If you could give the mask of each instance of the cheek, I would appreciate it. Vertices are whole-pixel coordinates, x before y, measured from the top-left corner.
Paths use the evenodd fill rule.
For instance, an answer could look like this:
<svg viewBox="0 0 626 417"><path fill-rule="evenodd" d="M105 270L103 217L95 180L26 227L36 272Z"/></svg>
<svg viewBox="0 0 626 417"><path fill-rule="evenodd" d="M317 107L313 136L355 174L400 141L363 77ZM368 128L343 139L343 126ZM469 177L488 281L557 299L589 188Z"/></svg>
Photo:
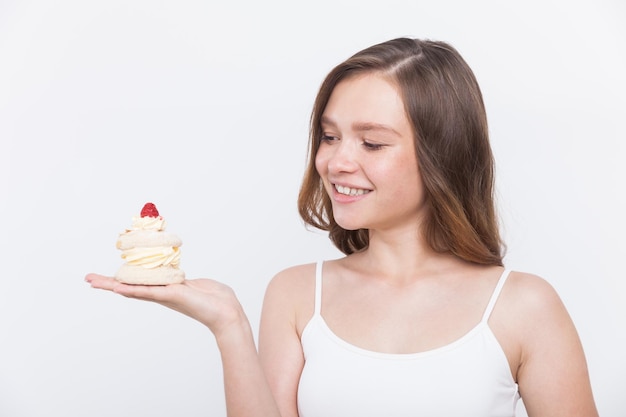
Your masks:
<svg viewBox="0 0 626 417"><path fill-rule="evenodd" d="M414 199L423 200L423 186L416 160L410 156L403 155L403 156L392 161L390 165L386 167L386 174L387 178L391 178L396 187L394 187L395 194L394 198L403 199Z"/></svg>
<svg viewBox="0 0 626 417"><path fill-rule="evenodd" d="M320 148L316 154L315 159L315 167L319 175L322 176L326 175L328 167L328 163L327 158L324 153Z"/></svg>

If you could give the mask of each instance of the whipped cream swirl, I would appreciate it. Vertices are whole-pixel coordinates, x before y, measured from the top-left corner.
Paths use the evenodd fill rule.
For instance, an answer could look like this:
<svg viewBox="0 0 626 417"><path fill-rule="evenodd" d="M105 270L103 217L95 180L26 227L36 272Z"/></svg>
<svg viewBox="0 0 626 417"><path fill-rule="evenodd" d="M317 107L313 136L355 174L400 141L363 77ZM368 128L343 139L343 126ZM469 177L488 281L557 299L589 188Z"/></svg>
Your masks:
<svg viewBox="0 0 626 417"><path fill-rule="evenodd" d="M155 247L139 247L123 250L121 257L125 260L128 265L139 266L146 268L156 268L162 266L166 266L179 267L180 263L180 250L178 247L160 246Z"/></svg>
<svg viewBox="0 0 626 417"><path fill-rule="evenodd" d="M154 217L149 217L133 216L131 227L120 234L117 245L122 251L121 257L125 260L128 265L139 266L146 268L155 268L163 266L169 266L178 268L180 264L180 248L175 245L163 246L164 241L177 241L180 243L178 238L164 231L166 224L162 216Z"/></svg>
<svg viewBox="0 0 626 417"><path fill-rule="evenodd" d="M166 225L164 218L162 216L154 217L150 217L132 216L132 222L131 229L127 230L157 230L161 231L165 229Z"/></svg>

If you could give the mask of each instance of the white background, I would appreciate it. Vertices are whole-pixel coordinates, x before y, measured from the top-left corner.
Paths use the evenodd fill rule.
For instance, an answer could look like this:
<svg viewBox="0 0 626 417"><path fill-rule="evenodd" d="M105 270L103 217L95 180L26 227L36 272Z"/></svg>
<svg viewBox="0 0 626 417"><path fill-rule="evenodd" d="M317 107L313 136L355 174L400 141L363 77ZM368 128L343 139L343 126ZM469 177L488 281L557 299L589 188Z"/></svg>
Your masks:
<svg viewBox="0 0 626 417"><path fill-rule="evenodd" d="M296 213L296 197L305 161L309 112L319 83L332 66L364 47L399 35L450 41L472 66L484 92L497 166L498 199L509 249L506 263L511 268L540 274L556 287L574 319L585 347L598 408L604 417L626 416L626 366L625 225L626 7L622 0L554 1L360 1L320 0L303 4L286 1L162 1L0 0L0 261L0 417L43 416L225 416L220 361L212 335L202 325L162 307L91 289L82 279L89 272L112 274L121 263L114 241L146 201L154 201L168 222L168 230L183 237L183 267L189 277L213 277L234 287L256 329L265 285L274 273L290 265L339 256L323 233L305 230Z"/></svg>

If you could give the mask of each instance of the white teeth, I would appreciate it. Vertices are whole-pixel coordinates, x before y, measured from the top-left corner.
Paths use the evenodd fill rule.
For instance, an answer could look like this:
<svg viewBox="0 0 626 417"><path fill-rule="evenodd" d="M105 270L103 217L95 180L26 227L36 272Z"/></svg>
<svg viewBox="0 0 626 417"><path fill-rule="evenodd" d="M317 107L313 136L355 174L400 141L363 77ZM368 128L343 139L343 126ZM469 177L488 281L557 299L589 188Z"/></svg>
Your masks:
<svg viewBox="0 0 626 417"><path fill-rule="evenodd" d="M351 196L356 196L365 194L369 192L369 190L346 187L339 185L335 185L335 187L338 193Z"/></svg>

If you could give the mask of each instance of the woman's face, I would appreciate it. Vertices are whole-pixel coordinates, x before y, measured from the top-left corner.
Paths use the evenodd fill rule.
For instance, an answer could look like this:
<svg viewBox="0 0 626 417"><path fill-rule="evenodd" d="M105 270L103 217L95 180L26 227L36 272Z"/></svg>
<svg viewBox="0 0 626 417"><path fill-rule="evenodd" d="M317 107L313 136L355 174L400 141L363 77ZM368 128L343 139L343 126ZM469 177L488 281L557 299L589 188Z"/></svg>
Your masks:
<svg viewBox="0 0 626 417"><path fill-rule="evenodd" d="M394 85L378 74L364 74L342 80L333 91L321 119L321 124L323 135L316 156L316 167L331 201L335 220L342 228L350 230L361 229L380 230L416 226L424 205L424 193L417 163L413 134L400 94Z"/></svg>

